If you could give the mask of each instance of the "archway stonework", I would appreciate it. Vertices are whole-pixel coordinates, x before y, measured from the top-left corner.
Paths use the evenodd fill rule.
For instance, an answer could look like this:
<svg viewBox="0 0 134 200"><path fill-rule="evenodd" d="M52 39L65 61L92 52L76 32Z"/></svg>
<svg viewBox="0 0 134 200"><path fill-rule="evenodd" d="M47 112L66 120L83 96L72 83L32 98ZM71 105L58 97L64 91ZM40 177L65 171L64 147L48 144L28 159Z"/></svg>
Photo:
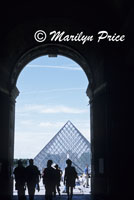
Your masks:
<svg viewBox="0 0 134 200"><path fill-rule="evenodd" d="M10 140L10 151L9 149L10 154L5 158L8 162L8 168L10 168L10 171L8 172L8 176L11 177L13 160L14 140L14 132L15 114L15 105L16 99L19 94L19 92L17 88L16 87L16 83L20 73L23 69L27 63L40 56L47 55L60 55L65 56L70 58L79 64L87 75L88 80L90 80L90 83L87 90L87 96L91 97L92 90L91 90L93 83L92 73L85 58L77 51L67 46L59 44L44 44L46 45L41 45L37 47L33 48L26 52L19 58L9 77L8 84L8 92L7 96L11 97L9 98L14 100L12 102L12 104L10 101L10 106L13 107L14 107L14 111L12 108L12 112L8 113L10 120L11 118L12 134L10 134L11 132L9 129L7 132L8 136L7 136ZM6 194L10 195L12 191L12 186L11 188L12 182L12 178L10 178L7 180L6 187ZM9 186L9 191L7 194L7 182ZM7 148L7 146L4 147ZM89 93L90 90L90 95Z"/></svg>
<svg viewBox="0 0 134 200"><path fill-rule="evenodd" d="M60 55L65 56L73 60L79 64L85 73L87 77L90 82L90 88L93 87L93 76L91 71L89 65L86 60L79 52L68 46L59 44L44 44L46 45L41 45L31 49L23 54L19 59L15 65L9 78L9 87L11 94L15 87L16 87L16 83L19 75L21 71L25 66L27 64L34 59L41 56L50 55Z"/></svg>
<svg viewBox="0 0 134 200"><path fill-rule="evenodd" d="M9 56L10 63L12 67L7 81L7 91L6 98L13 99L12 104L9 100L9 106L14 108L9 110L12 110L6 114L5 118L5 127L6 125L8 117L12 128L12 132L11 129L5 130L9 141L10 145L8 144L3 147L3 151L8 150L8 154L3 158L7 161L8 171L8 179L6 184L6 194L10 195L12 190L11 184L12 180L11 176L13 159L14 139L14 135L15 105L15 100L19 92L16 87L17 79L21 71L27 63L36 58L43 55L49 55L53 54L66 56L72 59L80 65L86 74L89 81L89 85L87 89L87 96L89 96L91 107L91 135L95 135L94 129L95 125L94 121L96 120L94 116L94 106L93 100L95 95L100 93L98 91L102 90L102 88L95 89L102 81L102 77L101 79L102 74L100 74L99 78L94 76L92 69L93 65L100 67L102 66L101 57L97 49L97 54L94 48L91 53L91 46L89 49L89 53L85 53L88 54L83 56L83 47L78 46L74 45L64 45L56 43L57 44L50 43L42 45L36 44L34 40L33 43L29 43L25 44L23 49L23 45L21 45L21 50L19 50L19 46L15 47L16 55L12 52ZM96 140L94 136L92 136L92 172L92 193L95 194L103 193L106 191L102 189L107 187L103 185L103 188L100 188L101 183L104 182L104 178L101 174L101 179L96 177L96 171L94 163L95 163L95 154L96 154L94 141ZM105 145L101 143L100 148L100 152L102 152L101 147ZM12 49L12 43L11 41L9 49ZM12 53L14 56L11 62ZM9 192L7 192L7 184L8 186ZM16 40L20 40L17 37ZM104 155L100 156L104 158ZM97 58L96 62L95 58ZM17 54L18 51L18 56Z"/></svg>

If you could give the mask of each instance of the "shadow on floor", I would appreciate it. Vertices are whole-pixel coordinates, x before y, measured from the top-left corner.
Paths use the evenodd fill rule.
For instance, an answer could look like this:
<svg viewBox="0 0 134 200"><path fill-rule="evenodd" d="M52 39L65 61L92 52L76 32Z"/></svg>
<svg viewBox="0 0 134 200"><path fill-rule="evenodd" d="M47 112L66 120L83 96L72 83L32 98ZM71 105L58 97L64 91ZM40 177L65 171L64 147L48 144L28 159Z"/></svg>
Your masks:
<svg viewBox="0 0 134 200"><path fill-rule="evenodd" d="M72 199L73 200L92 200L91 197L91 195L74 195ZM54 198L52 199L55 200L67 200L67 195L63 195L59 196L61 197L57 196ZM45 200L45 196L43 195L35 195L35 196L34 200ZM13 200L18 200L18 197L17 196L13 196ZM26 194L26 199L29 200L28 196Z"/></svg>

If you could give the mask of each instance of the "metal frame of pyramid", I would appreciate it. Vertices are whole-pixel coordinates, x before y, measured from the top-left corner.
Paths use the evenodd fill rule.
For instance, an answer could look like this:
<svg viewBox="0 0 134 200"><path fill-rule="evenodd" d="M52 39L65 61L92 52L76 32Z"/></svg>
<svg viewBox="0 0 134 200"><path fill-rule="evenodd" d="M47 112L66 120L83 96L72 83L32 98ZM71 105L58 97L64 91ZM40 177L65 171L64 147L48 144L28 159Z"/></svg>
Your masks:
<svg viewBox="0 0 134 200"><path fill-rule="evenodd" d="M66 165L66 159L68 159L68 158L72 160L73 164L77 169L78 172L81 173L83 172L85 167L87 164L90 165L90 152L91 154L90 148L90 144L88 141L79 131L69 120L59 131L50 141L39 153L34 159L35 166L36 164L40 170L41 170L46 167L47 162L50 158L56 164L58 164L61 169L64 169Z"/></svg>

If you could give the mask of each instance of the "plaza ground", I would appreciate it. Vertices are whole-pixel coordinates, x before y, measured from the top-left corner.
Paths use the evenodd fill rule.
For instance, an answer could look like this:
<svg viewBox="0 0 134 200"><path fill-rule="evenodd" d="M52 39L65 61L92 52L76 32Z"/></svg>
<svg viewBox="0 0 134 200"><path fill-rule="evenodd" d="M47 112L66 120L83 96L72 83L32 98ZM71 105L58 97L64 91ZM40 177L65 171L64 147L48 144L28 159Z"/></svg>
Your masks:
<svg viewBox="0 0 134 200"><path fill-rule="evenodd" d="M91 198L90 191L91 193L90 180L89 182L89 186L88 188L84 187L82 186L84 185L79 185L75 186L74 190L73 194L74 192L73 199L75 200L79 199L84 200L88 200L86 199L90 200ZM35 200L44 200L45 198L45 191L44 186L41 180L40 182L40 189L39 193L36 189L35 196ZM54 199L54 200L61 199L59 200L66 199L67 199L67 194L65 192L65 185L64 187L63 182L61 182L60 191L61 189L61 196L58 195L58 193ZM14 189L13 196L14 194L13 200L17 200L17 191L15 190L15 186ZM27 200L28 200L28 192L26 188L26 196Z"/></svg>

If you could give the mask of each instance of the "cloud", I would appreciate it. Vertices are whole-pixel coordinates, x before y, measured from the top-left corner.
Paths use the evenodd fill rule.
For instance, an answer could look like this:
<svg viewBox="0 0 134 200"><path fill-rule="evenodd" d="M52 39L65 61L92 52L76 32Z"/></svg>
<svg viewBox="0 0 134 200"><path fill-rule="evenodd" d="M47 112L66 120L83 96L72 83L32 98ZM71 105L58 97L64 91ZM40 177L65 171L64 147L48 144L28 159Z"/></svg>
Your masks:
<svg viewBox="0 0 134 200"><path fill-rule="evenodd" d="M51 137L50 133L42 133L38 132L34 133L32 132L28 132L22 131L24 132L17 132L15 136L15 149L14 154L15 158L34 158L39 152L50 140L52 136Z"/></svg>
<svg viewBox="0 0 134 200"><path fill-rule="evenodd" d="M23 112L21 113L26 112L34 112L42 114L58 114L62 113L71 114L79 114L86 113L89 111L86 109L82 109L74 108L62 105L54 106L47 106L41 105L31 104L27 104L29 105L25 105L25 106L18 109L17 112L18 113Z"/></svg>
<svg viewBox="0 0 134 200"><path fill-rule="evenodd" d="M38 94L41 93L39 94L43 93L47 93L60 92L65 92L70 91L68 92L73 91L86 90L85 88L68 88L62 89L58 88L60 89L56 89L44 90L35 91L31 91L27 92L29 91L25 92L21 92L21 94Z"/></svg>
<svg viewBox="0 0 134 200"><path fill-rule="evenodd" d="M41 110L41 113L48 113L46 114L51 113L49 114L54 113L62 113L75 114L79 114L84 113L87 111L83 109L79 109L63 106L54 106L56 107L45 108Z"/></svg>
<svg viewBox="0 0 134 200"><path fill-rule="evenodd" d="M23 125L28 125L28 126L33 124L33 121L31 120L23 120L19 122Z"/></svg>
<svg viewBox="0 0 134 200"><path fill-rule="evenodd" d="M52 69L50 68L56 69L71 70L78 71L82 71L82 68L80 67L75 67L79 65L66 65L62 66L58 65L42 65L36 64L38 65L32 64L28 64L27 67L30 68L47 68Z"/></svg>
<svg viewBox="0 0 134 200"><path fill-rule="evenodd" d="M56 128L60 128L66 123L60 122L53 122L55 123L49 122L40 122L39 125L41 127L50 128L54 128L52 129Z"/></svg>

